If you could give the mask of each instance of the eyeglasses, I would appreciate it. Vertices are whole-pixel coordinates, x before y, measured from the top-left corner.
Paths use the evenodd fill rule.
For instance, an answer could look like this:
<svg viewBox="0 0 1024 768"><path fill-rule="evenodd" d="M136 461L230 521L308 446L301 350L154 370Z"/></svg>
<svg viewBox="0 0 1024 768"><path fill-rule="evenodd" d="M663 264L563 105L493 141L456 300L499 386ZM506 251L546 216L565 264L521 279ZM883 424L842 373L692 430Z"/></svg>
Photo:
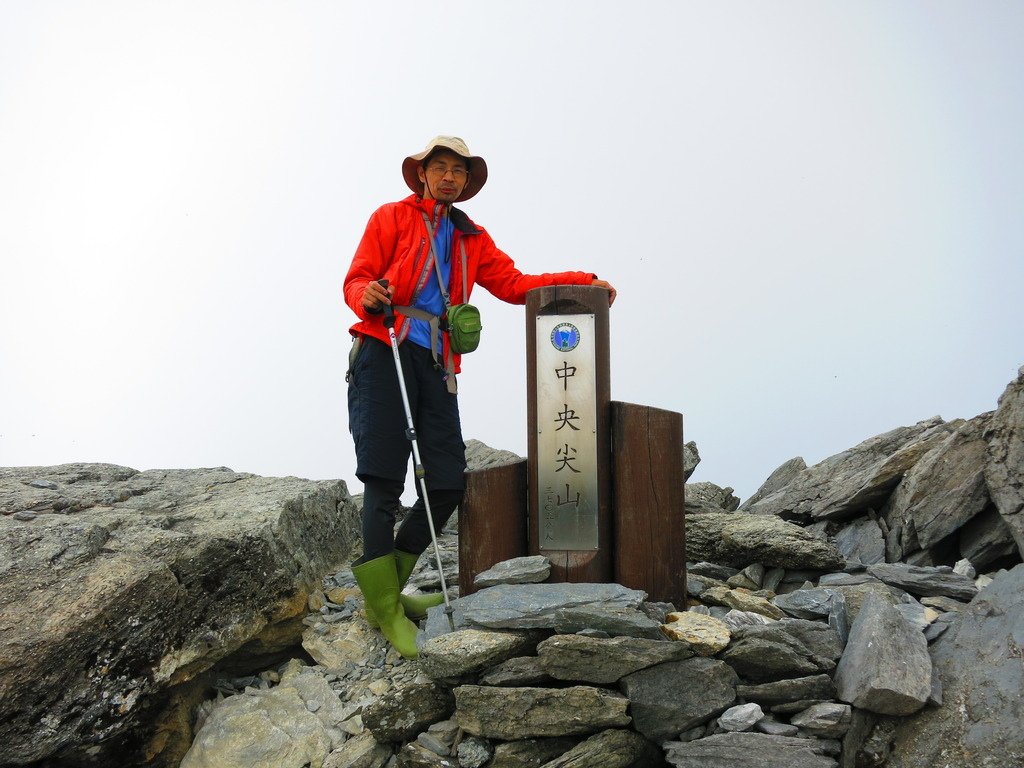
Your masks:
<svg viewBox="0 0 1024 768"><path fill-rule="evenodd" d="M428 172L438 175L443 176L449 173L457 180L466 178L468 174L468 170L460 166L450 167L440 163L432 164L427 167Z"/></svg>

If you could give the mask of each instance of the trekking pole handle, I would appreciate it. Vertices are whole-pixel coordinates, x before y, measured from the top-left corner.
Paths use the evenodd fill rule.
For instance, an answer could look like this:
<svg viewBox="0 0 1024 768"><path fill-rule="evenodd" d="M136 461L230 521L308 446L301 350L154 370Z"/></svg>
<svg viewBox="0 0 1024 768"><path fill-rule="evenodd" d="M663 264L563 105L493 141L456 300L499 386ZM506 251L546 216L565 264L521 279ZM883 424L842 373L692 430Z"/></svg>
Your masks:
<svg viewBox="0 0 1024 768"><path fill-rule="evenodd" d="M384 322L385 327L390 328L394 327L395 319L393 307L388 303L383 304ZM388 287L389 281L386 279L381 279L376 282L386 291Z"/></svg>

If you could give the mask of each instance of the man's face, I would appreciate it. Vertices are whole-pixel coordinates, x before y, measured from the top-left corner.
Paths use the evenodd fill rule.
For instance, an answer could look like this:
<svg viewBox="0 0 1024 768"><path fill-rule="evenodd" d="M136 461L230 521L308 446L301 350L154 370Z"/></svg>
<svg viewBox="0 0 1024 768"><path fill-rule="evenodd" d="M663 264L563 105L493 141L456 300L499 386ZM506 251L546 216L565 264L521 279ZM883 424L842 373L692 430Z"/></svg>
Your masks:
<svg viewBox="0 0 1024 768"><path fill-rule="evenodd" d="M448 150L442 150L434 153L419 167L418 172L419 180L425 184L424 196L445 203L452 203L461 195L468 179L468 171L465 159Z"/></svg>

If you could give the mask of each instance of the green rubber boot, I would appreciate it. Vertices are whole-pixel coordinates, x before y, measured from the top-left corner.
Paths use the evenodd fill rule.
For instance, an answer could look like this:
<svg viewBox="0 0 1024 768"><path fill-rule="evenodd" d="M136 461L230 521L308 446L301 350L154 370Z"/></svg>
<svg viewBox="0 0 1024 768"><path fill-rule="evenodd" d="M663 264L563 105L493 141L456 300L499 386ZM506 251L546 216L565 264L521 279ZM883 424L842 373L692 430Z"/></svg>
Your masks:
<svg viewBox="0 0 1024 768"><path fill-rule="evenodd" d="M418 620L425 617L429 608L442 604L444 600L443 593L431 593L422 595L411 595L399 594L399 600L405 611L406 616L412 619ZM420 556L398 550L394 550L393 554L395 559L400 591L406 584ZM377 627L378 623L375 615L368 604L365 610L367 622L373 627Z"/></svg>
<svg viewBox="0 0 1024 768"><path fill-rule="evenodd" d="M353 566L352 571L364 597L367 612L372 611L382 633L399 653L405 658L414 659L418 654L415 642L417 627L407 618L398 598L400 589L395 557L390 554Z"/></svg>

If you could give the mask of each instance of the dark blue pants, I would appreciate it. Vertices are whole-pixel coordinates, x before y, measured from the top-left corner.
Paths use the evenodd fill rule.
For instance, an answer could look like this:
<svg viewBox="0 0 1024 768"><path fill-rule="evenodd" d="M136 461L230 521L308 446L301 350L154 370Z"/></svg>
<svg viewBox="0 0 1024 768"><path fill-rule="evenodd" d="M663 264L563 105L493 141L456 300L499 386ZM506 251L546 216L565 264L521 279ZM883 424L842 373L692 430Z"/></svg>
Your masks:
<svg viewBox="0 0 1024 768"><path fill-rule="evenodd" d="M418 499L396 536L394 525L412 450L391 346L366 336L350 371L348 398L350 430L353 436L357 461L356 475L364 485L363 529L364 561L387 554L395 548L415 554L421 553L430 542L423 498ZM403 372L435 526L438 531L461 501L465 484L465 447L461 431L457 397L449 392L429 350L407 341L399 349ZM421 498L422 492L417 482L417 493Z"/></svg>

